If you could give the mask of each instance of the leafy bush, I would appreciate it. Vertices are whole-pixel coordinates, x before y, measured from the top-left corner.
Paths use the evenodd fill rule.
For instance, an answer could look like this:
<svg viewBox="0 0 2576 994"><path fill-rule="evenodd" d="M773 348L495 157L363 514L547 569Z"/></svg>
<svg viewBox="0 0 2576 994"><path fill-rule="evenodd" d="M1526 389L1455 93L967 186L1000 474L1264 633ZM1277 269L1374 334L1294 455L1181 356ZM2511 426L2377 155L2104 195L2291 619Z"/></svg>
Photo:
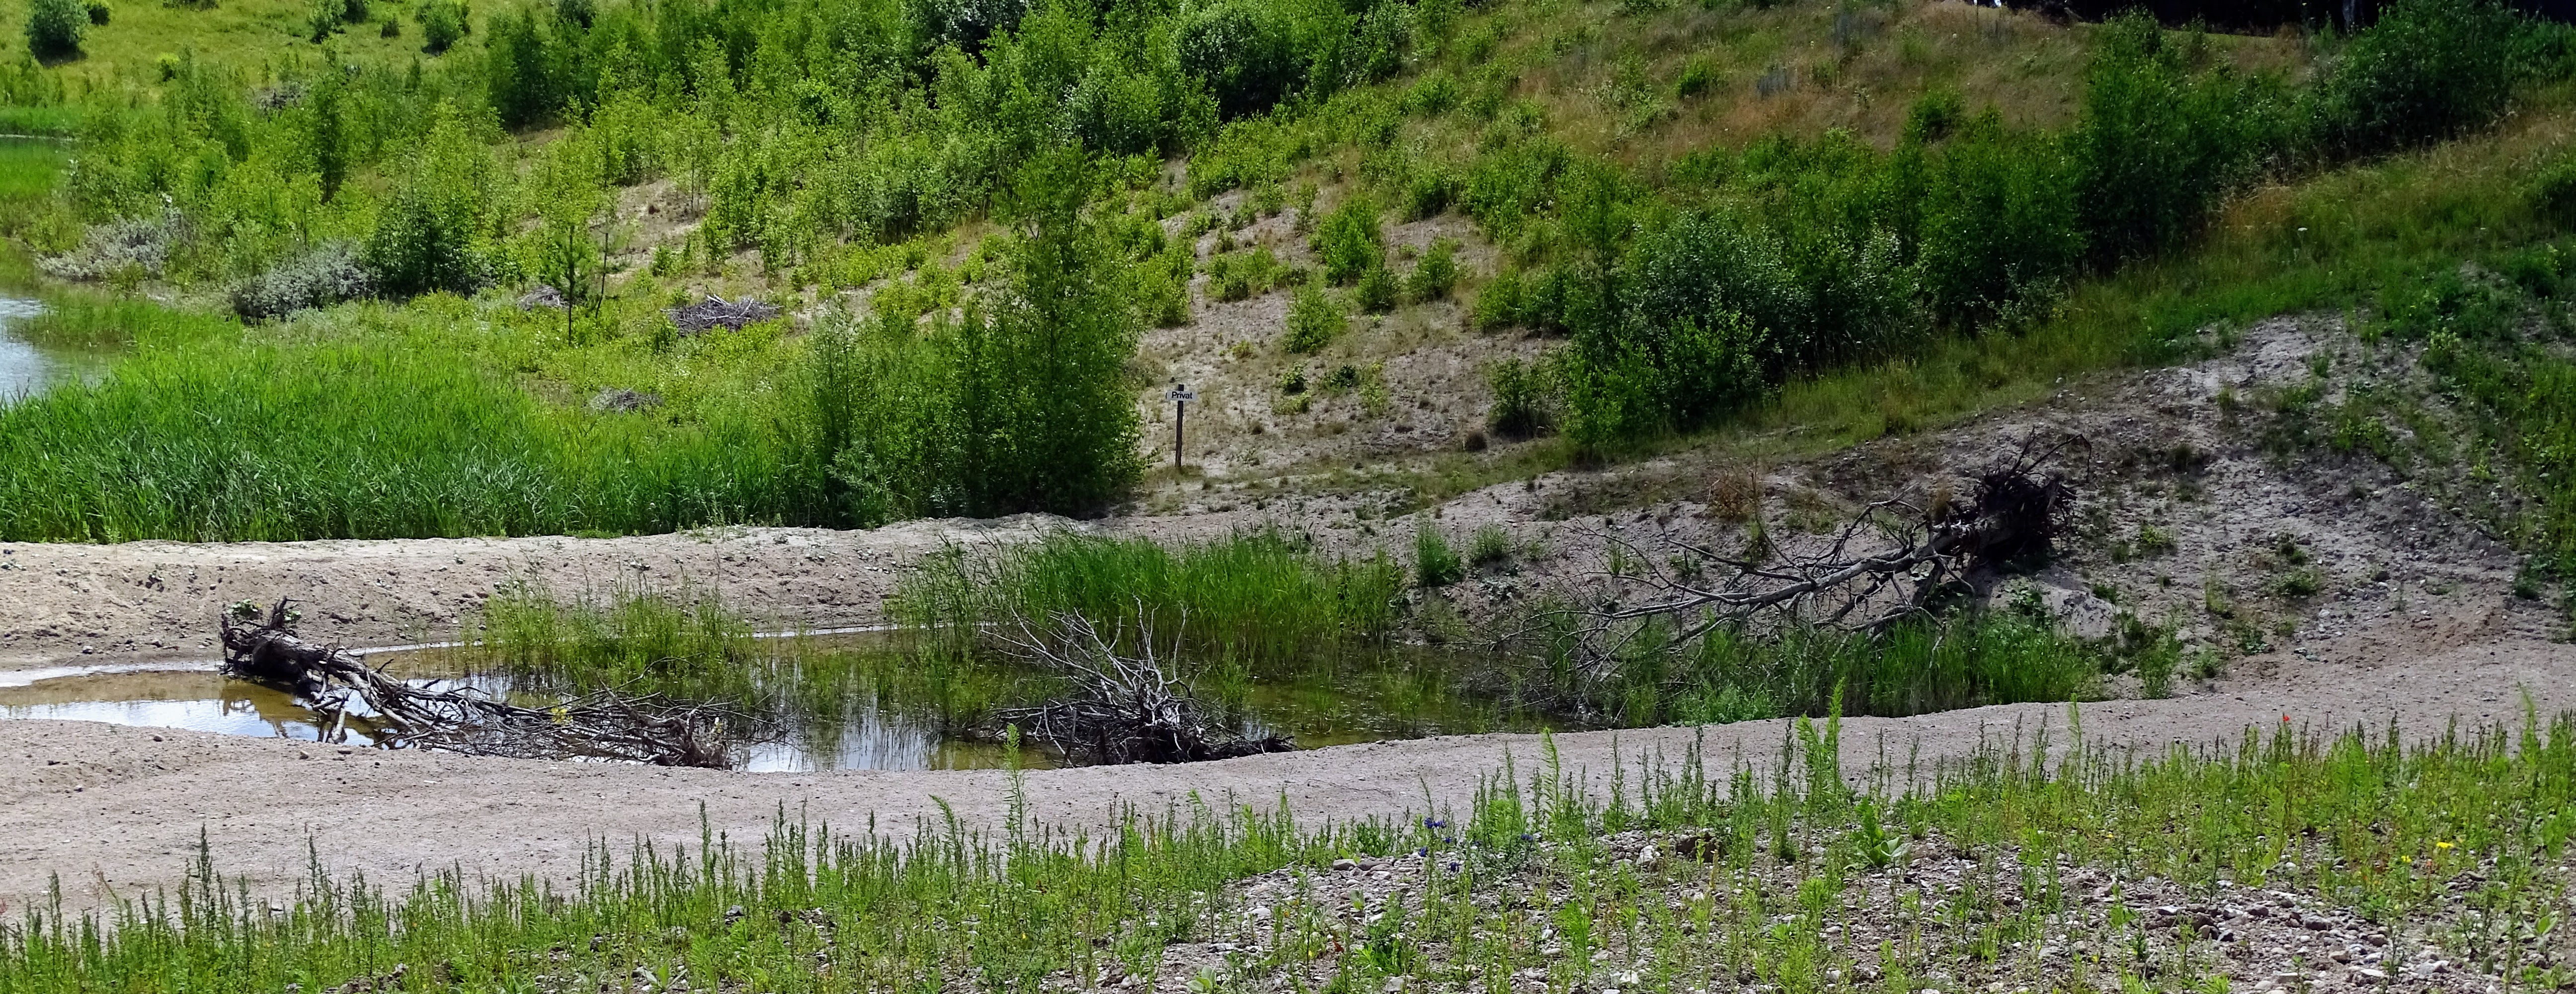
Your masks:
<svg viewBox="0 0 2576 994"><path fill-rule="evenodd" d="M415 13L422 26L423 51L433 55L442 54L464 38L470 30L470 14L463 0L427 0Z"/></svg>
<svg viewBox="0 0 2576 994"><path fill-rule="evenodd" d="M1355 289L1355 295L1361 310L1367 313L1382 314L1392 310L1398 302L1399 292L1397 280L1386 265L1378 265L1363 271Z"/></svg>
<svg viewBox="0 0 2576 994"><path fill-rule="evenodd" d="M505 127L517 129L544 123L560 109L564 98L547 41L533 13L525 8L487 21L487 55L485 71L490 102Z"/></svg>
<svg viewBox="0 0 2576 994"><path fill-rule="evenodd" d="M235 286L230 298L234 312L246 320L280 319L300 310L325 307L373 294L373 279L357 262L355 250L347 243L332 243L299 257L281 263Z"/></svg>
<svg viewBox="0 0 2576 994"><path fill-rule="evenodd" d="M1326 280L1335 285L1349 285L1373 269L1384 266L1384 243L1375 206L1364 197L1351 197L1322 219L1312 239L1312 248L1321 260Z"/></svg>
<svg viewBox="0 0 2576 994"><path fill-rule="evenodd" d="M2313 153L2331 161L2366 156L2445 139L2492 122L2504 112L2524 67L2519 57L2528 28L2524 18L2492 0L2394 0L2381 10L2378 21L2360 33L2335 57L2309 95L2305 115Z"/></svg>
<svg viewBox="0 0 2576 994"><path fill-rule="evenodd" d="M1991 110L1964 128L1935 158L1924 205L1919 257L1929 303L1937 318L1956 327L1977 327L2056 295L2084 250L2072 174L2057 142L2045 135L2008 132Z"/></svg>
<svg viewBox="0 0 2576 994"><path fill-rule="evenodd" d="M2258 124L2262 101L2225 71L2193 72L2203 38L2195 33L2179 44L2142 10L2105 25L2087 79L2082 119L2068 138L2078 205L2091 256L2102 265L2168 248L2195 231L2230 187L2243 178L2263 150Z"/></svg>
<svg viewBox="0 0 2576 994"><path fill-rule="evenodd" d="M1028 234L1012 243L1000 282L975 298L960 321L938 316L925 334L907 314L829 323L814 336L806 382L812 401L802 427L808 468L845 508L849 519L867 526L927 514L997 515L1037 510L1074 514L1094 513L1123 493L1143 467L1136 450L1139 423L1123 377L1142 327L1112 265L1125 261L1101 222L1080 210L1093 188L1092 165L1079 151L1067 150L1036 158L1020 170L1004 216Z"/></svg>
<svg viewBox="0 0 2576 994"><path fill-rule="evenodd" d="M1303 354L1319 351L1336 339L1346 330L1347 320L1342 310L1323 289L1310 285L1299 287L1288 312L1285 345L1288 352Z"/></svg>
<svg viewBox="0 0 2576 994"><path fill-rule="evenodd" d="M441 118L414 153L400 188L362 249L360 259L381 292L400 297L439 291L468 294L490 282L493 270L482 239L488 208L489 157L452 114Z"/></svg>
<svg viewBox="0 0 2576 994"><path fill-rule="evenodd" d="M101 281L135 275L157 279L165 274L172 252L184 235L184 221L174 210L155 217L122 218L90 227L79 246L67 254L39 260L37 269L54 278L75 281Z"/></svg>
<svg viewBox="0 0 2576 994"><path fill-rule="evenodd" d="M1443 237L1435 240L1406 281L1405 294L1417 302L1431 302L1447 297L1457 282L1459 274L1455 256L1460 244L1455 239Z"/></svg>
<svg viewBox="0 0 2576 994"><path fill-rule="evenodd" d="M1503 359L1493 363L1486 369L1486 379L1495 399L1487 417L1488 424L1496 434L1506 438L1532 438L1546 433L1553 428L1553 384L1545 366L1516 359Z"/></svg>
<svg viewBox="0 0 2576 994"><path fill-rule="evenodd" d="M1304 67L1297 58L1287 18L1276 5L1243 0L1232 0L1196 9L1179 21L1175 42L1181 71L1204 84L1216 99L1221 114L1228 119L1265 112L1300 83Z"/></svg>
<svg viewBox="0 0 2576 994"><path fill-rule="evenodd" d="M31 0L26 28L29 50L39 58L61 58L79 54L84 31L91 18L82 0Z"/></svg>
<svg viewBox="0 0 2576 994"><path fill-rule="evenodd" d="M1769 392L1761 357L1768 349L1764 334L1743 314L1730 312L1657 326L1633 318L1602 328L1578 332L1562 361L1562 379L1567 403L1566 434L1580 446L1596 451L1614 442L1699 427L1718 416L1734 412Z"/></svg>

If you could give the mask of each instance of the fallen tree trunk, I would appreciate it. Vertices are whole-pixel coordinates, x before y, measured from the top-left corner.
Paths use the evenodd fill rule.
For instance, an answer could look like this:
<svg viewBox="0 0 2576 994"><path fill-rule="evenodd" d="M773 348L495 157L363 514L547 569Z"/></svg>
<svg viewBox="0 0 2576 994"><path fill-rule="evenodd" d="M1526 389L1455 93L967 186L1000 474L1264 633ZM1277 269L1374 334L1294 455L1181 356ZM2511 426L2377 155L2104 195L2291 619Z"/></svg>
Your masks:
<svg viewBox="0 0 2576 994"><path fill-rule="evenodd" d="M1734 555L1667 536L1656 546L1611 533L1600 536L1626 568L1612 568L1604 579L1609 591L1597 604L1541 612L1526 628L1503 637L1553 646L1583 685L1608 685L1628 658L1649 643L1673 652L1722 629L1778 632L1807 626L1874 636L1904 622L1930 620L1955 605L1977 578L2043 563L2054 553L2054 541L2069 528L2077 494L2067 478L2048 466L2063 449L2086 444L2075 435L2044 442L2037 434L2025 438L2012 456L1967 475L1967 494L1942 493L1921 502L1891 497L1868 505L1827 541L1776 541L1757 524L1744 552Z"/></svg>
<svg viewBox="0 0 2576 994"><path fill-rule="evenodd" d="M630 696L607 691L567 700L545 709L510 704L469 686L418 685L388 676L339 648L303 641L292 631L296 616L289 601L281 600L265 611L246 601L227 612L223 622L224 674L273 686L292 694L316 713L325 741L345 741L347 723L353 716L380 727L380 745L519 758L578 758L726 769L735 764L724 723L734 716L715 708L672 702L658 695Z"/></svg>

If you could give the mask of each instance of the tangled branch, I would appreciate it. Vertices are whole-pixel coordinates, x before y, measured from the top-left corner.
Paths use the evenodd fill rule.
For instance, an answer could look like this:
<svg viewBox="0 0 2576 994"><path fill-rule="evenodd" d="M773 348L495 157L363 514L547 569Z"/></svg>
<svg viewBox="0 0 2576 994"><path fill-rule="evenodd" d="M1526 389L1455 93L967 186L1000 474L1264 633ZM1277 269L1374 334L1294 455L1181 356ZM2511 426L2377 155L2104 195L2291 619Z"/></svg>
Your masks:
<svg viewBox="0 0 2576 994"><path fill-rule="evenodd" d="M2024 439L2012 457L1971 475L1966 497L1938 496L1920 503L1897 497L1871 503L1828 540L1795 546L1771 541L1759 528L1743 554L1731 555L1666 536L1657 550L1615 533L1601 536L1616 556L1637 566L1611 572L1609 580L1642 602L1552 613L1569 643L1581 675L1601 677L1649 630L1671 634L1670 644L1684 644L1724 627L1820 626L1873 634L1911 618L1929 618L1976 574L2045 561L2053 553L2054 539L2070 527L2076 492L2064 475L2047 467L2062 451L2085 442L2071 434L2044 444L2036 434Z"/></svg>
<svg viewBox="0 0 2576 994"><path fill-rule="evenodd" d="M1294 750L1286 736L1248 738L1223 728L1208 715L1187 684L1167 671L1179 644L1169 654L1157 650L1152 630L1140 605L1136 642L1140 655L1122 654L1116 647L1123 639L1124 629L1104 635L1090 619L1071 613L1053 615L1051 632L1041 634L1024 618L1018 619L1018 634L1000 636L1013 653L1070 679L1073 692L1033 708L1005 709L996 716L1070 755L1108 764L1189 762Z"/></svg>
<svg viewBox="0 0 2576 994"><path fill-rule="evenodd" d="M336 647L308 643L295 636L292 603L283 599L264 611L245 603L226 613L222 626L223 674L259 682L288 691L317 713L324 741L343 741L352 718L379 728L378 742L389 746L519 758L581 758L638 762L655 765L724 768L734 765L724 723L740 717L708 706L679 704L657 695L634 696L604 692L567 700L545 710L514 705L467 686L418 685L386 675Z"/></svg>

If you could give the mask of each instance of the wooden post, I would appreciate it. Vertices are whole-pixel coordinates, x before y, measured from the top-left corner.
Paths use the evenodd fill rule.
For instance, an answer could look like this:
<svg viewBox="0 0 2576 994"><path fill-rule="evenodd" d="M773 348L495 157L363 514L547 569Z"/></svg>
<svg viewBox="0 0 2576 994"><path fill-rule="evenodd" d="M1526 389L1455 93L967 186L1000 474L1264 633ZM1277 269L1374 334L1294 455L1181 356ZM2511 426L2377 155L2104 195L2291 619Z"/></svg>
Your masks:
<svg viewBox="0 0 2576 994"><path fill-rule="evenodd" d="M1176 413L1174 443L1174 463L1176 478L1182 469L1185 434L1186 404L1197 396L1183 384L1175 383L1174 387L1167 393L1167 397L1176 403Z"/></svg>

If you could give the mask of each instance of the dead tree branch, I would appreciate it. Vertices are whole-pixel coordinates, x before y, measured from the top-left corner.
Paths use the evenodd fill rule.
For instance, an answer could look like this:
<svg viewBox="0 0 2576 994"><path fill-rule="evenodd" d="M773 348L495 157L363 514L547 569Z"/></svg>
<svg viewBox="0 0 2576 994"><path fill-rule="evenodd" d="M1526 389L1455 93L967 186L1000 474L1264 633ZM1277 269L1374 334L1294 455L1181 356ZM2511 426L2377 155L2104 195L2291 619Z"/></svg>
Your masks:
<svg viewBox="0 0 2576 994"><path fill-rule="evenodd" d="M513 705L468 686L420 685L391 677L335 647L304 642L293 633L295 614L289 601L281 600L264 612L247 603L227 612L222 625L223 674L268 684L293 694L316 713L325 741L343 741L352 718L379 728L378 742L388 746L521 758L578 758L637 762L655 765L725 768L734 764L725 725L729 719L742 728L741 717L708 706L679 704L656 695L635 696L609 692L586 695L543 709Z"/></svg>
<svg viewBox="0 0 2576 994"><path fill-rule="evenodd" d="M2069 528L2076 496L2072 484L2048 464L2065 449L2085 443L2075 435L2044 441L2034 433L2009 458L1969 475L1966 496L1938 495L1918 501L1894 497L1868 504L1837 532L1822 541L1785 542L1772 539L1758 522L1744 551L1734 555L1665 535L1649 543L1613 533L1599 535L1621 566L1604 577L1614 593L1595 606L1547 612L1533 629L1547 626L1572 654L1579 678L1604 678L1650 632L1668 645L1684 645L1721 628L1827 627L1872 634L1909 619L1930 617L1974 576L2047 560L2055 539Z"/></svg>
<svg viewBox="0 0 2576 994"><path fill-rule="evenodd" d="M1050 632L1040 633L1024 618L1019 620L1017 635L1001 635L1011 652L1069 679L1072 693L1033 708L1005 709L996 716L1036 739L1078 757L1109 764L1190 762L1293 750L1295 746L1284 736L1249 738L1223 728L1208 715L1187 684L1167 670L1179 651L1176 637L1169 652L1160 651L1140 605L1136 643L1138 655L1124 655L1117 650L1125 631L1103 634L1090 619L1071 613L1055 615Z"/></svg>

